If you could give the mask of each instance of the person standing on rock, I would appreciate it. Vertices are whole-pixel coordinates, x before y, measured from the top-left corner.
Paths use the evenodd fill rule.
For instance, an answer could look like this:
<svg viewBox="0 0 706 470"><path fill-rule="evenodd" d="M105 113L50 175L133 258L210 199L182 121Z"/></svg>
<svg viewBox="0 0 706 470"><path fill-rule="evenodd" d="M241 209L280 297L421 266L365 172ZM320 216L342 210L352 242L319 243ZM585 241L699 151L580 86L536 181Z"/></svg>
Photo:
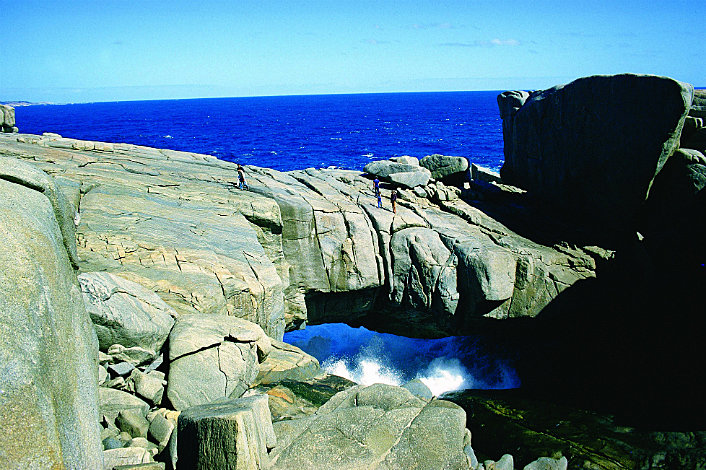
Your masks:
<svg viewBox="0 0 706 470"><path fill-rule="evenodd" d="M244 173L244 169L241 164L238 164L237 166L239 185L239 189L244 189L249 190L249 186L247 184L245 180Z"/></svg>
<svg viewBox="0 0 706 470"><path fill-rule="evenodd" d="M377 176L376 176L373 182L373 189L378 201L378 208L382 208L382 204L380 188L379 186L380 182Z"/></svg>
<svg viewBox="0 0 706 470"><path fill-rule="evenodd" d="M393 189L390 196L393 213L396 214L396 202L398 197L398 193L396 188L394 189Z"/></svg>

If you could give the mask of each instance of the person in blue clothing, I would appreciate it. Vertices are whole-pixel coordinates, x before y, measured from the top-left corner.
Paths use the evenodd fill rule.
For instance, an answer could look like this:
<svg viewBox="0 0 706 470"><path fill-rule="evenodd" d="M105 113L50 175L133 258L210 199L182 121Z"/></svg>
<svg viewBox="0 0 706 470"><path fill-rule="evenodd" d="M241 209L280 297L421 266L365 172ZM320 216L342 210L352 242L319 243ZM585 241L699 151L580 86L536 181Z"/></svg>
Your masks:
<svg viewBox="0 0 706 470"><path fill-rule="evenodd" d="M238 163L237 168L239 184L239 189L244 189L249 190L249 186L247 184L245 180L244 173L244 168L239 164Z"/></svg>
<svg viewBox="0 0 706 470"><path fill-rule="evenodd" d="M380 188L379 186L380 182L377 175L373 181L373 189L378 201L378 207L381 208L382 206L382 202Z"/></svg>

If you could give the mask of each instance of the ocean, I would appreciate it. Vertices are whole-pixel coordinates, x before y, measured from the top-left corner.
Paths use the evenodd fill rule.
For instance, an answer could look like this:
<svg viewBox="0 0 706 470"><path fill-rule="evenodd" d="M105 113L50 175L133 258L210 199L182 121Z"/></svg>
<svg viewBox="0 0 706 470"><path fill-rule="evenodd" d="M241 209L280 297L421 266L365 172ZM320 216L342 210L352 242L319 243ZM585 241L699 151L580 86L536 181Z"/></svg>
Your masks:
<svg viewBox="0 0 706 470"><path fill-rule="evenodd" d="M20 132L35 134L54 132L70 138L110 142L120 142L213 155L220 159L285 171L298 169L334 167L361 170L368 162L403 155L422 157L434 153L466 157L472 162L497 171L502 164L502 127L496 101L497 91L471 92L395 93L342 95L319 95L143 101L28 106L16 108L16 119Z"/></svg>

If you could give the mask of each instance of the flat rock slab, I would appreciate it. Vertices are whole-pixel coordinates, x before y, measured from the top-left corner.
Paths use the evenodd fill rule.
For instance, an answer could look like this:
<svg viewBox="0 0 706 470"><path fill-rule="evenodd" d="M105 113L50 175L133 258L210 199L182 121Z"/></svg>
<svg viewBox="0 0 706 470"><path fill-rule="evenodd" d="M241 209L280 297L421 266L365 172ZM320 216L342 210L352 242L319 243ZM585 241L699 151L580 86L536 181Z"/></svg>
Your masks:
<svg viewBox="0 0 706 470"><path fill-rule="evenodd" d="M465 412L459 407L449 402L434 400L427 402L416 397L403 388L378 384L366 387L357 386L337 394L313 415L304 418L281 421L274 424L278 444L271 453L274 469L313 468L345 469L356 468L382 469L405 468L468 468L468 461L464 449L466 443Z"/></svg>

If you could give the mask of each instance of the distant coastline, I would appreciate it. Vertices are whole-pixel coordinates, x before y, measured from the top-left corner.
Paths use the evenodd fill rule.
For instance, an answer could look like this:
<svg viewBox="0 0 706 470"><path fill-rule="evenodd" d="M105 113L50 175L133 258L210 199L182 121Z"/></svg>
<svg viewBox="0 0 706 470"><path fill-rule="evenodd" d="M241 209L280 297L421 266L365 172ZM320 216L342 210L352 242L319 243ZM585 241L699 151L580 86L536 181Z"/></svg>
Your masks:
<svg viewBox="0 0 706 470"><path fill-rule="evenodd" d="M58 103L48 102L40 102L18 101L0 101L0 105L6 105L14 107L22 107L40 105L53 105Z"/></svg>

